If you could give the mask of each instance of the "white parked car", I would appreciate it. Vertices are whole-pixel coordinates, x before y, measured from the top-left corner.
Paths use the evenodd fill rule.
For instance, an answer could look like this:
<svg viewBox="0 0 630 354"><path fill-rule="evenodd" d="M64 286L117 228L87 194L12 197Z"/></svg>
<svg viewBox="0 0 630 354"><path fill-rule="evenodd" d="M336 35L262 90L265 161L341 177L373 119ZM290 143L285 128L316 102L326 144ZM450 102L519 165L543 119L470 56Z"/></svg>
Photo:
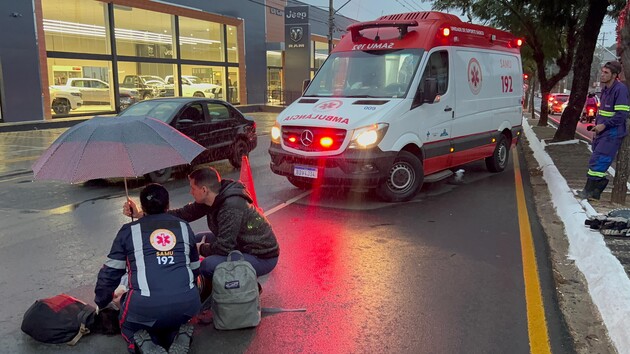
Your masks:
<svg viewBox="0 0 630 354"><path fill-rule="evenodd" d="M57 114L68 114L71 110L75 110L83 105L83 101L81 92L79 90L70 88L57 88L51 85L50 89L51 109Z"/></svg>
<svg viewBox="0 0 630 354"><path fill-rule="evenodd" d="M101 80L90 78L69 78L64 85L58 85L50 87L57 90L66 91L72 90L77 92L77 90L81 93L84 105L90 104L95 105L110 104L110 98L112 95L109 84ZM131 96L135 101L139 94L139 92L135 89L120 87L121 96Z"/></svg>
<svg viewBox="0 0 630 354"><path fill-rule="evenodd" d="M185 75L181 77L182 87L182 96L187 97L201 97L218 98L222 98L222 90L221 86L207 83L203 83L199 77ZM164 78L168 84L174 84L174 80L172 75L169 75Z"/></svg>

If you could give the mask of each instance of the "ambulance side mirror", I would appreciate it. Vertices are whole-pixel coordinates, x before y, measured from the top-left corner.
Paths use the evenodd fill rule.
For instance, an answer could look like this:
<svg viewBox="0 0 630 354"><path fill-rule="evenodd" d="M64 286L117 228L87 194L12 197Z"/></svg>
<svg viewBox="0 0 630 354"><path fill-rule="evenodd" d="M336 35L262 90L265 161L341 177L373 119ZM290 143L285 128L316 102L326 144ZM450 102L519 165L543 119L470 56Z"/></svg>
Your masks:
<svg viewBox="0 0 630 354"><path fill-rule="evenodd" d="M312 80L308 79L303 81L302 89L302 93L304 93L308 87L311 81Z"/></svg>
<svg viewBox="0 0 630 354"><path fill-rule="evenodd" d="M416 94L412 103L411 110L425 103L433 103L437 95L437 82L436 78L426 78L423 85L422 89L418 90Z"/></svg>

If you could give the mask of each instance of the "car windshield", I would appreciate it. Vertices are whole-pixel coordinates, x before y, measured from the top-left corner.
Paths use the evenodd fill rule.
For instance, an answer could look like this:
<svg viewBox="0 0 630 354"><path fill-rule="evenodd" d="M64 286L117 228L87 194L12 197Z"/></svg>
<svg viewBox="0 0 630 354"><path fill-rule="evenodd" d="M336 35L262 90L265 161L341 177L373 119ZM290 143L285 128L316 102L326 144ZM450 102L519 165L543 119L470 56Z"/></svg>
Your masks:
<svg viewBox="0 0 630 354"><path fill-rule="evenodd" d="M181 103L172 101L149 100L134 104L119 114L118 117L133 116L146 116L158 119L164 122L168 122L173 115L177 112L181 105Z"/></svg>
<svg viewBox="0 0 630 354"><path fill-rule="evenodd" d="M148 82L152 81L156 81L163 84L167 84L166 83L161 77L156 76L152 76L146 75L148 76L141 76L145 83Z"/></svg>
<svg viewBox="0 0 630 354"><path fill-rule="evenodd" d="M189 82L190 80L190 84L200 84L203 82L197 77L188 77L184 78L188 80Z"/></svg>
<svg viewBox="0 0 630 354"><path fill-rule="evenodd" d="M343 97L388 98L405 97L418 67L418 64L423 53L422 49L402 49L404 50L371 51L357 51L333 53L319 70L304 95L310 97Z"/></svg>
<svg viewBox="0 0 630 354"><path fill-rule="evenodd" d="M557 96L556 99L558 102L564 102L568 101L569 97L570 96Z"/></svg>

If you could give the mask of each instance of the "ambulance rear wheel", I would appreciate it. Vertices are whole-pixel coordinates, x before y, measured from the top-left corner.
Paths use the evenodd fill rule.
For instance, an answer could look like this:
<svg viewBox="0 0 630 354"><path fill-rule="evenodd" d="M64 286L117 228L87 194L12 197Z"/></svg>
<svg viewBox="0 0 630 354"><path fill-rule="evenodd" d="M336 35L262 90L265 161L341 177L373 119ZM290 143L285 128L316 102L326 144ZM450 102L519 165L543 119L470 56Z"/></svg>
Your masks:
<svg viewBox="0 0 630 354"><path fill-rule="evenodd" d="M313 183L306 181L301 180L296 178L291 177L287 177L288 180L291 184L300 189L307 190L308 190L312 189L313 185Z"/></svg>
<svg viewBox="0 0 630 354"><path fill-rule="evenodd" d="M491 172L502 172L507 165L508 160L509 156L509 147L508 142L506 137L502 134L499 139L492 156L485 159L487 169Z"/></svg>
<svg viewBox="0 0 630 354"><path fill-rule="evenodd" d="M390 202L400 202L407 201L413 198L421 187L423 183L424 175L422 164L418 157L411 153L406 151L401 151L394 162L389 171L387 177L376 189L376 194L385 201Z"/></svg>

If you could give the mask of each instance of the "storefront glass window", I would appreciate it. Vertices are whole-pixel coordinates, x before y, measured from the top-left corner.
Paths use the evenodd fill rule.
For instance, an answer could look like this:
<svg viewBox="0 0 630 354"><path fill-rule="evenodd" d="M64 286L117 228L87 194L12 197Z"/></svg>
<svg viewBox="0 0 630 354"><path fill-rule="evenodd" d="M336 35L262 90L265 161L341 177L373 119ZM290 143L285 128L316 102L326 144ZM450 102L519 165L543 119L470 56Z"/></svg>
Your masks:
<svg viewBox="0 0 630 354"><path fill-rule="evenodd" d="M107 17L106 4L98 1L87 0L42 0L43 18L43 26L47 51L88 53L95 54L111 54L107 31Z"/></svg>
<svg viewBox="0 0 630 354"><path fill-rule="evenodd" d="M267 66L270 67L282 67L282 53L279 51L267 51Z"/></svg>
<svg viewBox="0 0 630 354"><path fill-rule="evenodd" d="M73 114L89 114L95 112L113 111L115 107L113 99L113 90L110 86L112 69L109 61L66 59L49 58L47 62L50 87L50 95L53 117Z"/></svg>
<svg viewBox="0 0 630 354"><path fill-rule="evenodd" d="M146 10L115 5L114 8L116 47L118 55L152 58L174 58L173 47L173 32L172 28L173 18L171 15Z"/></svg>
<svg viewBox="0 0 630 354"><path fill-rule="evenodd" d="M175 92L173 84L168 84L166 79L172 76L176 66L171 64L166 64L135 62L118 62L118 71L120 92L121 96L128 95L132 104L139 100L143 100L161 97L173 97ZM137 95L134 96L132 91L137 91Z"/></svg>
<svg viewBox="0 0 630 354"><path fill-rule="evenodd" d="M323 42L314 42L314 69L317 70L320 68L328 56L328 44Z"/></svg>
<svg viewBox="0 0 630 354"><path fill-rule="evenodd" d="M267 51L266 55L267 59L267 103L274 104L282 104L283 99L282 98L283 94L282 89L282 51Z"/></svg>
<svg viewBox="0 0 630 354"><path fill-rule="evenodd" d="M228 62L238 62L239 58L238 57L238 49L237 34L237 30L235 26L227 25L227 46L228 58Z"/></svg>
<svg viewBox="0 0 630 354"><path fill-rule="evenodd" d="M240 104L240 100L238 88L239 78L239 73L238 68L230 67L228 68L227 89L227 95L226 100L233 104Z"/></svg>
<svg viewBox="0 0 630 354"><path fill-rule="evenodd" d="M225 94L226 90L225 86L224 67L212 66L188 65L181 65L181 75L182 91L180 96L189 97L193 96L198 97L207 97L212 98L225 99ZM175 81L171 75L166 79L169 84L173 83L177 86Z"/></svg>
<svg viewBox="0 0 630 354"><path fill-rule="evenodd" d="M223 27L221 24L183 17L179 17L179 22L181 55L182 59L188 59L208 61L224 61L224 48L222 39Z"/></svg>

